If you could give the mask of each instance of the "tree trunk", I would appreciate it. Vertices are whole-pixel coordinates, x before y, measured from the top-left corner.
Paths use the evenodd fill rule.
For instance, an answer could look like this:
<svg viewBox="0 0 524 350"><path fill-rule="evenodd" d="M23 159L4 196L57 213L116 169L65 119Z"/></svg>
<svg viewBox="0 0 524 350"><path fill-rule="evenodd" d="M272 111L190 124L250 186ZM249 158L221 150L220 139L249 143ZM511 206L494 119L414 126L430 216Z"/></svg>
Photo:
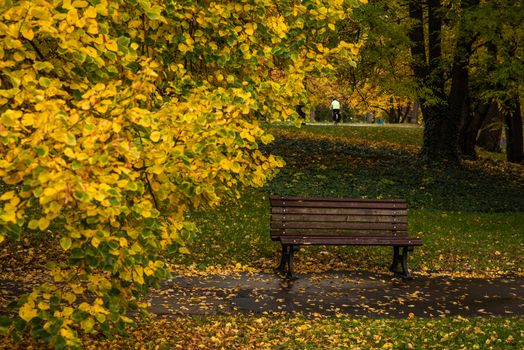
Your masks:
<svg viewBox="0 0 524 350"><path fill-rule="evenodd" d="M407 122L410 123L416 124L418 121L418 117L420 105L419 101L415 101L413 107L413 109L409 115Z"/></svg>
<svg viewBox="0 0 524 350"><path fill-rule="evenodd" d="M491 101L487 114L479 131L479 134L477 138L477 145L488 151L493 152L501 152L500 143L502 134L503 122L503 118L498 106L495 101Z"/></svg>
<svg viewBox="0 0 524 350"><path fill-rule="evenodd" d="M523 142L522 119L520 102L517 96L505 114L505 118L507 141L506 147L507 159L510 162L519 163L523 161Z"/></svg>
<svg viewBox="0 0 524 350"><path fill-rule="evenodd" d="M466 29L463 20L459 25L459 33L453 59L453 65L451 74L452 80L448 101L449 117L446 134L449 147L448 151L451 157L458 157L460 133L460 129L467 119L467 113L468 107L466 101L467 101L469 80L469 60L472 54L472 47L476 37ZM462 9L470 8L479 4L479 0L467 0L462 2ZM467 155L476 157L474 146L471 154L465 153Z"/></svg>
<svg viewBox="0 0 524 350"><path fill-rule="evenodd" d="M411 0L408 4L410 18L416 22L411 29L409 36L412 42L411 51L414 61L413 68L416 78L423 89L431 92L432 102L430 106L423 96L420 99L425 127L423 145L421 149L421 155L428 160L446 160L455 162L459 160L459 132L464 116L469 74L468 73L469 59L472 52L472 45L475 40L475 36L469 32L463 18L459 22L457 43L454 52L450 91L447 97L445 91L445 75L443 71L444 63L442 57L441 37L443 22L441 0L427 0L427 40L425 40L423 10L421 1ZM479 0L465 0L461 3L462 13L470 8L479 4ZM424 48L427 42L427 50Z"/></svg>
<svg viewBox="0 0 524 350"><path fill-rule="evenodd" d="M453 156L449 150L451 146L447 132L449 120L446 97L444 91L445 79L442 68L441 36L442 24L440 0L428 0L428 55L426 61L426 55L423 23L424 23L422 6L420 1L413 1L409 2L410 17L417 21L410 33L410 38L413 42L411 50L415 62L413 67L416 77L423 87L432 91L432 98L436 101L429 105L424 97L420 98L422 113L424 121L424 140L420 153L423 158L430 161L450 158L454 160L459 156Z"/></svg>
<svg viewBox="0 0 524 350"><path fill-rule="evenodd" d="M475 148L480 130L485 121L493 115L498 115L498 107L495 101L491 101L488 103L482 102L478 102L467 114L461 129L460 146L461 153L474 159L478 158Z"/></svg>
<svg viewBox="0 0 524 350"><path fill-rule="evenodd" d="M411 102L408 102L406 106L404 106L401 110L401 117L399 123L403 124L406 123L407 120L409 115L410 115Z"/></svg>

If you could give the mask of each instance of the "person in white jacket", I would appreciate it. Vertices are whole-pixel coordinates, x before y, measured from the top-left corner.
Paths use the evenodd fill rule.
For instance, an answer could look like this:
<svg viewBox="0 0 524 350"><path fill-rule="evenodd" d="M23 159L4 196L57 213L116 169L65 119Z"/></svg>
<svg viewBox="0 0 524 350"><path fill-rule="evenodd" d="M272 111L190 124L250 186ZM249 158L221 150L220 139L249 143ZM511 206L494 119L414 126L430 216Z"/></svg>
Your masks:
<svg viewBox="0 0 524 350"><path fill-rule="evenodd" d="M334 98L333 96L331 105L332 117L334 124L335 124L339 123L341 119L340 112L340 103L336 98L335 96Z"/></svg>

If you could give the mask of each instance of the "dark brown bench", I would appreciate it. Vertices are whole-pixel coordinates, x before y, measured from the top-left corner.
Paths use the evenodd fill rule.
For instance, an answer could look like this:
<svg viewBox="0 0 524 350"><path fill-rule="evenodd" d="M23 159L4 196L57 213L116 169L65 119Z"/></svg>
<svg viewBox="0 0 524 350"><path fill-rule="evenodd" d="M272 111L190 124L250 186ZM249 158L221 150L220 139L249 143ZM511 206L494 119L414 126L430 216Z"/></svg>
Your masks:
<svg viewBox="0 0 524 350"><path fill-rule="evenodd" d="M393 246L393 262L390 268L391 271L405 278L411 278L407 262L408 252L413 251L413 246L419 246L423 244L421 238L408 237L407 218L407 205L405 200L352 199L348 198L318 198L270 196L271 213L270 230L271 240L280 241L282 248L282 256L277 270L285 273L287 267L288 278L293 276L293 254L303 245L349 245L372 246Z"/></svg>

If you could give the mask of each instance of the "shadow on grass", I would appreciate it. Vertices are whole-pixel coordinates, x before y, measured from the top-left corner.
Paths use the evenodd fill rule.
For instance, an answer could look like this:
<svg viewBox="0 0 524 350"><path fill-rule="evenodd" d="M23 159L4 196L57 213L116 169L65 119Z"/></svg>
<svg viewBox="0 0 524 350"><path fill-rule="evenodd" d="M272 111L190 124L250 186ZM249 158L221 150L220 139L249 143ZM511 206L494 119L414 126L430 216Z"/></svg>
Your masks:
<svg viewBox="0 0 524 350"><path fill-rule="evenodd" d="M524 211L524 173L521 166L495 161L464 161L461 165L441 164L427 165L416 156L416 147L386 145L376 142L356 142L342 139L310 138L303 135L290 137L281 135L271 144L262 148L266 152L281 156L287 162L283 170L267 185L267 189L271 194L286 195L344 197L389 198L403 198L407 200L410 207L451 211L500 212Z"/></svg>

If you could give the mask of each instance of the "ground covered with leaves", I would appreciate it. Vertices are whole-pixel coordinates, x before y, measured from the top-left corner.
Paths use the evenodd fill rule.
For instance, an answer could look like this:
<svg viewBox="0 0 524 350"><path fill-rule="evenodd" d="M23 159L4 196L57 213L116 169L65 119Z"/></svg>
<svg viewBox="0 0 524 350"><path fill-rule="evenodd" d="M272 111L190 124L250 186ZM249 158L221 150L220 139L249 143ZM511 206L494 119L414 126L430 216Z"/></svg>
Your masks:
<svg viewBox="0 0 524 350"><path fill-rule="evenodd" d="M408 201L410 234L423 238L424 246L417 248L410 257L410 264L415 276L437 276L491 278L502 276L524 275L524 186L524 166L487 158L455 164L429 165L416 158L422 130L417 128L359 127L307 127L300 128L282 127L273 130L277 140L263 148L264 152L278 154L287 164L276 177L262 189L247 190L240 199L228 199L217 209L191 213L201 231L189 243L189 254L172 261L171 268L175 274L193 275L226 274L241 272L270 272L278 262L280 246L269 239L268 195L272 194L339 197L404 198ZM400 320L356 318L348 316L262 314L215 315L145 320L127 336L105 339L99 335L85 334L86 348L207 349L365 349L379 348L412 349L423 348L456 349L519 349L524 347L524 317L490 318L443 317L436 319L409 317ZM18 282L0 294L0 301L4 305L25 288L42 282L46 263L50 255L61 257L60 246L52 233L60 227L51 227L40 238L2 245L0 253L0 282ZM390 249L378 247L309 247L297 253L295 269L298 274L328 271L367 271L371 273L386 273L391 257ZM0 340L0 348L39 348L38 344L20 342L15 345L6 338Z"/></svg>

